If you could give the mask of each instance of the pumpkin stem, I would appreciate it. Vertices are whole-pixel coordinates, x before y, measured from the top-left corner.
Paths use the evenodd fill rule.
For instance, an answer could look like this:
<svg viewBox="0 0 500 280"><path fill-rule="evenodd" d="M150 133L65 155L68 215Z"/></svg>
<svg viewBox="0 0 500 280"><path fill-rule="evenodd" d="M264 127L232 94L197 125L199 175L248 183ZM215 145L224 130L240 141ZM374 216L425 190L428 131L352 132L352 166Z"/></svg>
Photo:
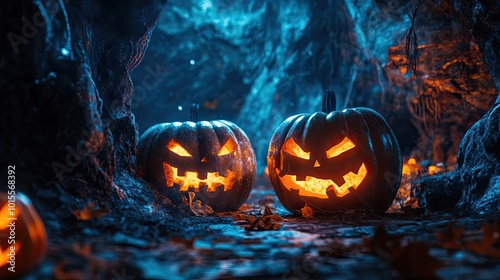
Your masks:
<svg viewBox="0 0 500 280"><path fill-rule="evenodd" d="M335 92L332 90L328 90L324 93L322 107L322 111L326 113L329 113L336 110L336 99Z"/></svg>
<svg viewBox="0 0 500 280"><path fill-rule="evenodd" d="M193 122L197 122L198 120L198 113L199 105L195 103L194 102L191 106L190 114L190 118L189 120Z"/></svg>

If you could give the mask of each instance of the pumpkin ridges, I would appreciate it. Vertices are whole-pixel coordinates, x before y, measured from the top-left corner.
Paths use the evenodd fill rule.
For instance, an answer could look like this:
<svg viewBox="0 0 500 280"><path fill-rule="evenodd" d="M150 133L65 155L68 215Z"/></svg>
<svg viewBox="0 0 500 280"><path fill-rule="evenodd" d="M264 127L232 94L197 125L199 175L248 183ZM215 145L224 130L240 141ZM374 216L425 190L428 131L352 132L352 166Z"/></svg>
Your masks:
<svg viewBox="0 0 500 280"><path fill-rule="evenodd" d="M144 167L139 169L139 175L149 179L151 175L148 171L150 170L149 161L148 159L151 157L151 151L155 142L150 139L157 135L157 132L161 126L161 124L157 124L145 131L143 135L141 136L137 146L138 150L137 160L138 164L138 167Z"/></svg>
<svg viewBox="0 0 500 280"><path fill-rule="evenodd" d="M391 141L383 141L383 139L375 139L380 141L379 145L381 149L386 148L381 154L382 154L379 166L380 169L385 170L392 170L390 174L386 173L381 176L380 180L387 188L387 192L392 192L396 191L399 186L399 182L393 182L390 178L396 178L401 177L402 167L402 160L399 146L397 145L397 141L392 131L387 124L383 117L373 110L369 110L373 113L366 119L368 125L375 126L380 128L380 134L385 135L389 137ZM392 199L390 200L388 199L385 203L388 208L392 203ZM394 155L395 153L398 157L396 160L388 155ZM395 185L391 186L394 183ZM392 144L394 145L387 145Z"/></svg>
<svg viewBox="0 0 500 280"><path fill-rule="evenodd" d="M196 157L194 158L199 160L203 157L206 157L208 161L213 161L215 156L212 154L204 152L215 147L217 151L220 147L225 144L221 142L211 122L207 121L201 121L196 123L196 134L198 141L196 142L197 150L197 154L192 156Z"/></svg>
<svg viewBox="0 0 500 280"><path fill-rule="evenodd" d="M303 122L303 120L309 118L310 114L300 114L295 116L297 117L293 119L293 123L291 127L287 130L287 134L285 138L280 144L280 148L281 150L281 145L283 145L286 140L290 138L294 138L295 141L302 141L300 140L295 138L294 135L296 130L299 131L303 131L303 127L305 126L305 122ZM303 143L299 143L297 144L301 144Z"/></svg>
<svg viewBox="0 0 500 280"><path fill-rule="evenodd" d="M269 177L273 186L281 185L279 177L273 167L279 166L279 162L281 159L280 150L285 140L291 137L290 132L296 123L303 117L308 114L299 114L287 118L284 122L280 124L274 133L271 139L269 147L268 156L268 167L272 165L272 168L268 168ZM288 199L288 196L284 194L283 190L280 188L274 188L277 195L279 199L285 207L285 208L289 209L294 203Z"/></svg>
<svg viewBox="0 0 500 280"><path fill-rule="evenodd" d="M300 136L300 142L296 142L302 147L303 147L304 151L311 152L315 149L319 150L323 149L323 145L319 146L315 143L314 139L315 139L325 133L325 131L322 131L320 128L326 124L326 114L322 112L317 112L308 116L306 120L305 119L305 124L301 131L298 131Z"/></svg>
<svg viewBox="0 0 500 280"><path fill-rule="evenodd" d="M255 178L255 156L249 141L243 131L233 123L220 121L201 121L196 123L189 121L181 123L169 123L157 127L154 138L148 135L143 135L140 152L148 151L150 154L142 155L141 159L148 158L147 162L143 160L137 162L144 168L145 162L149 165L150 180L156 188L175 203L180 203L182 195L186 195L186 191L179 192L179 188L187 188L178 185L184 182L189 182L189 190L193 186L196 190L196 197L206 204L211 205L213 209L222 211L235 210L244 203L250 192ZM232 152L236 152L237 156L227 154L219 156L218 152L228 139L232 140L236 146ZM167 144L172 139L177 142L175 148L169 149ZM166 185L166 178L175 182L174 186ZM174 177L170 177L175 170L179 170ZM242 155L252 157L249 161ZM183 149L190 155L183 155ZM209 188L215 189L215 192L208 191ZM178 178L183 181L175 183ZM214 181L206 181L210 177ZM249 144L243 147L241 143ZM224 183L224 188L218 187ZM228 189L230 183L232 188ZM232 172L227 172L228 168Z"/></svg>
<svg viewBox="0 0 500 280"><path fill-rule="evenodd" d="M327 115L319 112L312 114L302 114L290 117L277 127L272 137L268 153L268 167L270 180L282 204L290 211L298 210L304 205L304 201L323 210L334 211L344 207L351 208L364 208L368 206L378 211L384 211L391 205L386 202L395 196L397 190L391 192L385 189L387 185L384 175L387 170L401 172L396 170L397 164L401 164L400 153L396 140L390 128L380 115L371 109L355 108L339 112L331 112ZM324 188L325 181L332 178L324 177L330 170L338 172L331 176L335 182L339 181L340 176L348 175L345 179L348 183L359 172L367 173L355 188L339 197L330 189L327 193L330 198L307 196L299 196L295 186L284 186L292 181L282 181L280 176L284 171L288 175L305 177L308 171L298 171L307 169L296 169L299 168L309 168L309 163L314 175L309 176L321 181L308 181L317 183L320 188ZM295 168L293 172L288 171L279 163L283 159L281 150L288 138L293 138L304 152L310 152L309 162L302 161L302 156L292 157ZM325 150L340 142L346 137L354 142L358 150L353 154L346 154L338 156L334 159L328 159ZM356 166L364 165L364 171L358 170ZM353 161L346 162L347 157L354 156ZM381 160L386 161L394 161L390 164L380 163ZM335 165L323 167L323 163ZM314 160L314 167L321 167L315 170L312 166ZM347 168L348 172L338 171ZM287 162L284 164L291 164L286 156ZM390 141L389 145L383 141ZM341 165L343 161L348 165ZM387 156L381 157L387 152ZM358 157L360 162L356 161ZM338 168L342 166L346 168Z"/></svg>
<svg viewBox="0 0 500 280"><path fill-rule="evenodd" d="M366 193L366 196L373 196L378 198L374 204L380 208L384 208L386 209L391 205L393 198L388 194L396 192L393 190L387 190L388 182L386 176L386 172L390 171L391 173L395 173L399 178L401 175L401 163L399 167L386 164L396 162L402 163L399 148L397 145L397 141L392 131L381 115L372 109L366 108L358 108L354 111L361 116L365 125L369 128L376 128L376 131L370 131L370 155L374 163L374 172L378 175L374 177L372 184L375 185L384 186L384 188L369 188L368 191L362 193L362 194ZM381 135L390 137L391 141L389 141L390 144L394 143L395 145L388 146L382 139ZM387 195L380 194L381 190L387 193ZM394 155L398 155L398 158L394 159ZM385 173L381 171L386 170Z"/></svg>
<svg viewBox="0 0 500 280"><path fill-rule="evenodd" d="M252 174L252 177L248 178L243 175L241 179L242 183L243 191L239 190L238 195L236 199L236 204L240 205L245 202L250 193L252 188L246 186L250 184L255 180L256 175L256 161L252 146L249 140L244 131L239 128L235 124L221 121L227 125L233 134L236 140L240 145L238 145L238 153L242 160L240 162L243 173L244 174Z"/></svg>

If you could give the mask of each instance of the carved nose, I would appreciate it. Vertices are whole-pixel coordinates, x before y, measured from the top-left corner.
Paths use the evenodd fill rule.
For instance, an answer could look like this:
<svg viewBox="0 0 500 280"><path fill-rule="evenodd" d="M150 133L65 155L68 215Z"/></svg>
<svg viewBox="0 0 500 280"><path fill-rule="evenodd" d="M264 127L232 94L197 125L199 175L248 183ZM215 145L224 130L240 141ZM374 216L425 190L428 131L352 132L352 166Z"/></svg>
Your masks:
<svg viewBox="0 0 500 280"><path fill-rule="evenodd" d="M201 162L207 162L206 156L205 158L204 156L201 160Z"/></svg>
<svg viewBox="0 0 500 280"><path fill-rule="evenodd" d="M314 166L315 167L319 167L320 165L318 161L319 160L316 160Z"/></svg>

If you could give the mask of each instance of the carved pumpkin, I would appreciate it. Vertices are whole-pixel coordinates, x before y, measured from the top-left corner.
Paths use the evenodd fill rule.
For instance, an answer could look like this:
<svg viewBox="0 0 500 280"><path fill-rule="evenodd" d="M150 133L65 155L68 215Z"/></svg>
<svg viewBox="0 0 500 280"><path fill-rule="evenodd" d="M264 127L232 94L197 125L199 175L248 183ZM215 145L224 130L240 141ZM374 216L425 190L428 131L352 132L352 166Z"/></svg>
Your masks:
<svg viewBox="0 0 500 280"><path fill-rule="evenodd" d="M8 277L12 277L16 278L26 273L41 261L45 255L47 247L47 240L45 228L41 219L31 202L23 193L16 193L14 204L12 201L13 196L6 193L0 193L0 278L3 279Z"/></svg>
<svg viewBox="0 0 500 280"><path fill-rule="evenodd" d="M153 183L157 189L175 203L181 203L181 195L188 197L188 190L196 193L195 198L210 206L216 211L229 211L238 209L247 199L255 179L256 169L256 161L253 149L245 133L235 124L225 120L196 122L197 105L191 109L191 121L159 124L152 127L143 134L138 145L139 150L138 159L140 173L147 180Z"/></svg>
<svg viewBox="0 0 500 280"><path fill-rule="evenodd" d="M294 212L304 207L306 203L322 211L334 211L344 208L350 209L369 208L382 212L389 208L397 192L401 178L402 162L399 146L391 129L381 115L369 108L355 108L335 111L335 96L332 90L326 92L323 102L323 111L310 114L301 114L290 117L278 126L271 139L268 154L268 170L270 179L280 201L289 211Z"/></svg>

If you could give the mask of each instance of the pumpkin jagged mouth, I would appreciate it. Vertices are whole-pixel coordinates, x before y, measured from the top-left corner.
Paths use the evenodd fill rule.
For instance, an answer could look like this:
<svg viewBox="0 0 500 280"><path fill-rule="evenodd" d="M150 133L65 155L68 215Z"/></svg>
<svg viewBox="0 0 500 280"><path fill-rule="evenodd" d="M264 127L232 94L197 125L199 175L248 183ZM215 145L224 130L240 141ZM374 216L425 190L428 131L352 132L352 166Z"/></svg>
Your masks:
<svg viewBox="0 0 500 280"><path fill-rule="evenodd" d="M166 185L168 187L173 187L175 183L180 186L179 191L188 191L191 187L196 192L200 190L200 187L207 186L207 192L216 192L218 186L223 186L225 191L231 190L234 182L236 179L236 172L230 171L232 170L227 170L227 176L222 176L217 172L207 172L206 179L198 179L198 172L186 171L183 176L178 174L178 168L172 166L164 162L163 163L164 172Z"/></svg>
<svg viewBox="0 0 500 280"><path fill-rule="evenodd" d="M302 181L296 179L297 175L289 175L279 176L282 183L288 190L294 189L295 190L299 190L299 196L306 196L328 199L327 191L333 189L337 197L342 197L350 193L349 190L352 186L355 190L365 178L367 174L367 170L365 165L363 162L358 171L355 173L351 171L343 176L345 183L339 186L330 179L319 179L314 177L308 176ZM276 167L277 174L279 174L279 169Z"/></svg>

